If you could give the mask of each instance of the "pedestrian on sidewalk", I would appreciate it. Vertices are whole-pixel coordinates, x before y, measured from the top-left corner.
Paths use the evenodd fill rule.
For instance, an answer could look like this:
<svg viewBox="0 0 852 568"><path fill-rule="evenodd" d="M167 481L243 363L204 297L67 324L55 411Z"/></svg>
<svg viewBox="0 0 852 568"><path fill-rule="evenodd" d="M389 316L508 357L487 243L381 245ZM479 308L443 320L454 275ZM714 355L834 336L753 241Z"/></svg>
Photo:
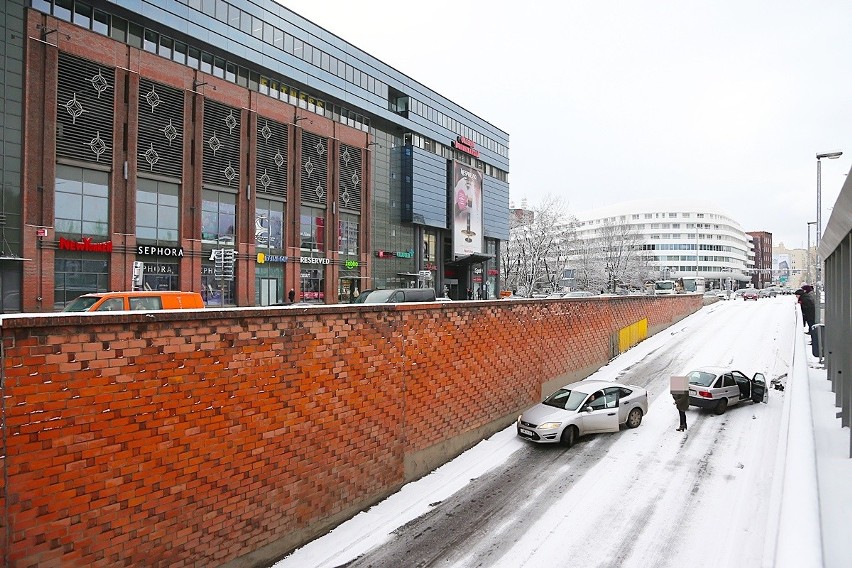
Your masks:
<svg viewBox="0 0 852 568"><path fill-rule="evenodd" d="M795 291L801 310L803 319L808 329L808 333L811 333L811 330L815 322L815 316L816 310L813 295L804 289L806 287L812 289L812 287L806 285L802 288Z"/></svg>

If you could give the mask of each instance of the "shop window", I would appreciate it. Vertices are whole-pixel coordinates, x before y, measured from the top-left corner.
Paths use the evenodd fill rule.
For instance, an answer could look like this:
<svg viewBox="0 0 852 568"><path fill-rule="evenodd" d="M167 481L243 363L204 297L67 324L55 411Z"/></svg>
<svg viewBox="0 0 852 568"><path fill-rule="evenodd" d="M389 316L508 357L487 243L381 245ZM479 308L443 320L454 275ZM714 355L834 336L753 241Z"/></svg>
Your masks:
<svg viewBox="0 0 852 568"><path fill-rule="evenodd" d="M60 311L69 303L83 294L108 291L108 262L105 254L64 251L57 251L54 263L54 310Z"/></svg>

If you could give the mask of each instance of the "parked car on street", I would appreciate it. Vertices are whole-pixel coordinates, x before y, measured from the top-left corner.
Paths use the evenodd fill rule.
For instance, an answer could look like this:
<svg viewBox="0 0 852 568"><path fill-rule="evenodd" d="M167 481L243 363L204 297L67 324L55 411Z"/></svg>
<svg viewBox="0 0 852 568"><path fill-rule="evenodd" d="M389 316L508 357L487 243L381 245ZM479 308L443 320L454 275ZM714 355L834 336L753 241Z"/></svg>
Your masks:
<svg viewBox="0 0 852 568"><path fill-rule="evenodd" d="M111 292L89 293L80 296L66 306L62 312L92 312L115 311L146 310L198 309L205 307L201 294L197 292L169 291L125 291L121 292Z"/></svg>
<svg viewBox="0 0 852 568"><path fill-rule="evenodd" d="M687 374L689 385L689 405L701 408L711 409L718 415L723 414L727 408L749 400L755 403L765 402L767 394L765 376L761 373L755 373L751 379L740 371L724 367L709 367L697 368Z"/></svg>
<svg viewBox="0 0 852 568"><path fill-rule="evenodd" d="M519 416L517 422L517 434L522 438L539 443L562 443L570 447L582 436L590 433L618 432L621 424L633 429L639 426L648 408L647 392L644 388L609 381L585 380L564 386Z"/></svg>

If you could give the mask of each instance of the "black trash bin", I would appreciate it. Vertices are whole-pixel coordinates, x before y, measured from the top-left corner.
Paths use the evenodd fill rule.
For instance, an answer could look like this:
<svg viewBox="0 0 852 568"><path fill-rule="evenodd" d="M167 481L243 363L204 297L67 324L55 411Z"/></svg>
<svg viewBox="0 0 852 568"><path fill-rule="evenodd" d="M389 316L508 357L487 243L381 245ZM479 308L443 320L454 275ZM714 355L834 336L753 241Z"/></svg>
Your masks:
<svg viewBox="0 0 852 568"><path fill-rule="evenodd" d="M822 360L824 353L824 340L825 328L824 324L814 324L811 329L811 337L812 355Z"/></svg>

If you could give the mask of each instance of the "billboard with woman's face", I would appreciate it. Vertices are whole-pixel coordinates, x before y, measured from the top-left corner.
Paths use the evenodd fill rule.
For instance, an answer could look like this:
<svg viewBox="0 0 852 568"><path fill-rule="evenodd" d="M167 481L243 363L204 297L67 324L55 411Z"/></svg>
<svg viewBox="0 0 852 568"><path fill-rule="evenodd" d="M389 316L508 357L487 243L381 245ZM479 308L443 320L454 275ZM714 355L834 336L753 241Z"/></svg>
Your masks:
<svg viewBox="0 0 852 568"><path fill-rule="evenodd" d="M482 196L483 176L482 172L462 163L452 161L452 184L451 199L453 242L453 254L457 257L483 252L483 211Z"/></svg>

